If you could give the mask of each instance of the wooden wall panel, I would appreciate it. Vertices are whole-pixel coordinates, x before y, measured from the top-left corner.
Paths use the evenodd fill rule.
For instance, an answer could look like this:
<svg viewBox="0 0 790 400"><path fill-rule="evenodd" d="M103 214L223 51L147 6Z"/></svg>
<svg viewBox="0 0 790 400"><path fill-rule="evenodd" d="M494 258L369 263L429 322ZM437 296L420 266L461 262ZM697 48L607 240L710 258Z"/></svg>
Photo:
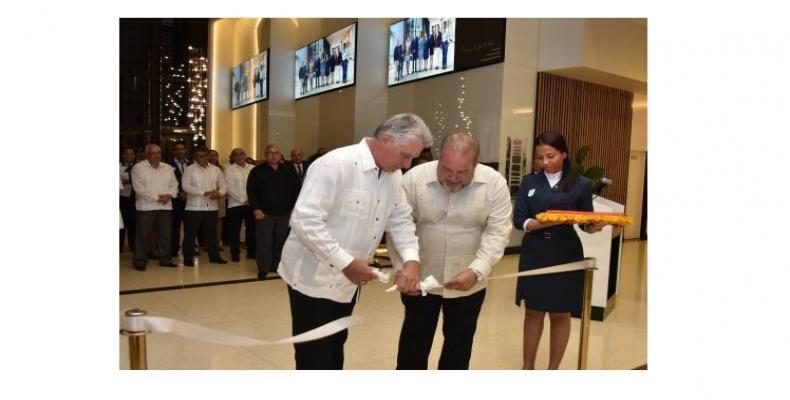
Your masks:
<svg viewBox="0 0 790 400"><path fill-rule="evenodd" d="M622 204L626 202L628 169L629 163L631 128L633 93L583 81L540 72L538 76L535 130L535 135L547 131L555 131L561 133L566 139L570 152L569 157L575 157L576 150L585 145L590 145L590 151L584 164L588 168L593 165L598 165L604 168L605 176L612 179L613 183L604 189L603 196Z"/></svg>

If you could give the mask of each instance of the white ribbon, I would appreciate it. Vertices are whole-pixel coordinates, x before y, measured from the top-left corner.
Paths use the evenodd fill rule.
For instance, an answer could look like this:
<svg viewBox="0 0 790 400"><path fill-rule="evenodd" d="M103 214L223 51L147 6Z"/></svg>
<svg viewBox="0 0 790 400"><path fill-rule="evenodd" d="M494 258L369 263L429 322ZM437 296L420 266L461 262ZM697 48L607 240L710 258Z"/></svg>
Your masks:
<svg viewBox="0 0 790 400"><path fill-rule="evenodd" d="M500 275L486 278L487 280L491 280L513 278L528 276L533 276L566 272L596 268L595 259L588 257L580 261L563 264L547 267L532 270L509 274Z"/></svg>
<svg viewBox="0 0 790 400"><path fill-rule="evenodd" d="M123 330L130 332L139 332L144 331L176 334L183 337L210 343L232 346L263 346L289 344L306 342L323 338L354 326L364 324L364 318L357 316L350 316L341 318L304 333L294 336L274 341L268 341L252 338L170 318L149 316L124 317Z"/></svg>
<svg viewBox="0 0 790 400"><path fill-rule="evenodd" d="M444 286L438 282L431 274L419 283L419 289L423 295L421 296L426 296L428 291L439 288ZM386 290L386 292L392 292L397 290L397 285L394 285Z"/></svg>
<svg viewBox="0 0 790 400"><path fill-rule="evenodd" d="M563 264L510 274L501 275L485 278L488 280L504 279L559 273L595 268L595 259L589 257L580 261ZM430 290L444 287L431 274L420 283L420 290L425 297ZM397 285L394 285L385 291L392 292L397 290Z"/></svg>
<svg viewBox="0 0 790 400"><path fill-rule="evenodd" d="M381 282L382 283L388 283L390 279L390 274L388 273L383 272L378 269L373 267L369 267L371 271L372 272L377 276L377 280Z"/></svg>

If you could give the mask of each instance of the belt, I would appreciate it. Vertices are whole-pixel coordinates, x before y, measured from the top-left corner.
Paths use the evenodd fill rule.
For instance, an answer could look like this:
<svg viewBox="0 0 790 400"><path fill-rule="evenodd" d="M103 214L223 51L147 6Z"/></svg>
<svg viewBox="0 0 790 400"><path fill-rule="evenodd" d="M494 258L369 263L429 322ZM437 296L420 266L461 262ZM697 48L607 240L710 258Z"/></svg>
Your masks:
<svg viewBox="0 0 790 400"><path fill-rule="evenodd" d="M558 226L546 228L529 234L534 235L540 238L546 239L550 239L559 237L570 233L574 231L573 227L569 225L561 225L563 226Z"/></svg>

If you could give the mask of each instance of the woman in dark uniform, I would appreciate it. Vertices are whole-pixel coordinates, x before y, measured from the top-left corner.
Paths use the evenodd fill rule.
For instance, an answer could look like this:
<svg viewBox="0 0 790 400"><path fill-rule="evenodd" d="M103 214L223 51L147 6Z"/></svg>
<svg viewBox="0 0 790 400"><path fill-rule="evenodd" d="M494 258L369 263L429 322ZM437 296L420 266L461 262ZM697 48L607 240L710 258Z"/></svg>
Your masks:
<svg viewBox="0 0 790 400"><path fill-rule="evenodd" d="M543 172L525 176L519 189L514 210L513 221L516 228L524 231L518 270L523 271L583 260L584 256L581 242L572 225L564 223L540 223L535 215L550 209L560 210L593 211L591 182L588 178L579 176L571 171L567 145L562 135L550 131L539 135L535 141L535 157ZM516 290L516 305L525 302L524 339L524 369L534 369L535 357L543 329L545 314L549 312L550 326L550 356L548 369L559 368L569 338L571 312L580 312L583 286L583 271L519 278ZM602 225L588 224L581 228L590 233L601 231Z"/></svg>

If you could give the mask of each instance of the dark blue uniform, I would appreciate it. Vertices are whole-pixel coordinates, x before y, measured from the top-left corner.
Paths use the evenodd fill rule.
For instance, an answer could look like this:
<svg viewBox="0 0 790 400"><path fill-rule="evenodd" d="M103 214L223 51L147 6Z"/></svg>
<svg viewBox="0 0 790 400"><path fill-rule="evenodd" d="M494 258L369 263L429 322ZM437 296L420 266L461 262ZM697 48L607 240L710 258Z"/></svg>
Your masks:
<svg viewBox="0 0 790 400"><path fill-rule="evenodd" d="M580 177L574 186L567 192L561 189L564 181L560 181L555 187L551 188L544 173L527 175L522 182L516 200L513 217L514 226L522 231L524 223L528 218L536 219L536 215L549 209L560 210L593 211L591 182L588 178ZM581 309L583 282L583 270L563 273L519 278L516 290L516 304L519 305L524 298L526 307L535 310L559 313L569 312L578 313ZM519 263L519 272L582 260L584 256L581 242L572 225L563 224L526 233L523 238Z"/></svg>

